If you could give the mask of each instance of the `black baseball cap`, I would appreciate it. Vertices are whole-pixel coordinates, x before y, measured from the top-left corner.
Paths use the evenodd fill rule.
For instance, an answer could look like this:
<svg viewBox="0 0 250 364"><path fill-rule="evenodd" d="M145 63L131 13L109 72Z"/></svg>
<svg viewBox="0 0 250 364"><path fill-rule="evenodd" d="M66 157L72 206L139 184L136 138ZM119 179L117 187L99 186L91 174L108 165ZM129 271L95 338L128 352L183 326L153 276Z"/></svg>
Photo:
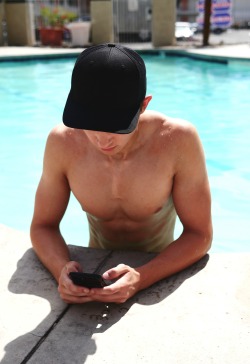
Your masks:
<svg viewBox="0 0 250 364"><path fill-rule="evenodd" d="M140 108L146 94L146 69L143 59L134 51L119 44L100 44L86 49L78 56L72 73L71 88L66 103L63 114L63 123L67 126L73 128L123 134L131 133L136 127L140 114Z"/></svg>

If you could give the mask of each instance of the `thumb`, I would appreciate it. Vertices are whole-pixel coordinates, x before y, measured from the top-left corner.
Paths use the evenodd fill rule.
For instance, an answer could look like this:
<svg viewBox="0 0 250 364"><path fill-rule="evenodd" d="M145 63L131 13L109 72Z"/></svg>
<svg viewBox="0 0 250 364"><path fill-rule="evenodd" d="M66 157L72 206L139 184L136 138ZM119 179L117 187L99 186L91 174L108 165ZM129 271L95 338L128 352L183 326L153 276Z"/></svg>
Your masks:
<svg viewBox="0 0 250 364"><path fill-rule="evenodd" d="M74 261L71 261L67 263L65 267L66 267L67 273L72 272L82 272L82 268L80 264L78 262Z"/></svg>
<svg viewBox="0 0 250 364"><path fill-rule="evenodd" d="M108 280L112 280L117 278L125 274L129 270L127 266L123 264L119 264L117 267L113 268L110 269L103 273L103 278Z"/></svg>

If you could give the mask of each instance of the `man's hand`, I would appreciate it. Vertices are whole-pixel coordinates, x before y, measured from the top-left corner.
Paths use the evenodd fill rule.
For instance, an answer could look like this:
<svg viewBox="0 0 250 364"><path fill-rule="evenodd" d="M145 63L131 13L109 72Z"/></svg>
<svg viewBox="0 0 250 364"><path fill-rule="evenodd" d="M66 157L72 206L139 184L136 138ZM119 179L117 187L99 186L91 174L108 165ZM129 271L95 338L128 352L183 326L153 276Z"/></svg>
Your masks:
<svg viewBox="0 0 250 364"><path fill-rule="evenodd" d="M105 280L117 280L112 284L103 288L94 288L90 290L90 295L94 301L111 302L119 303L123 303L139 291L140 274L135 269L123 264L119 264L118 266L109 270L105 272L102 276Z"/></svg>
<svg viewBox="0 0 250 364"><path fill-rule="evenodd" d="M61 298L67 303L81 303L86 302L91 300L87 298L90 290L87 288L74 285L72 281L69 277L69 273L72 272L82 272L82 268L78 262L74 261L69 261L64 267L61 272L61 273L58 284L58 290Z"/></svg>
<svg viewBox="0 0 250 364"><path fill-rule="evenodd" d="M68 303L84 303L92 301L122 303L126 301L136 293L139 289L140 274L135 269L123 264L119 264L118 266L107 271L103 274L103 278L107 280L117 280L112 284L103 288L95 288L89 289L85 287L74 285L68 275L71 272L82 271L81 266L76 262L73 261L66 264L62 271L60 276L58 290L62 299Z"/></svg>

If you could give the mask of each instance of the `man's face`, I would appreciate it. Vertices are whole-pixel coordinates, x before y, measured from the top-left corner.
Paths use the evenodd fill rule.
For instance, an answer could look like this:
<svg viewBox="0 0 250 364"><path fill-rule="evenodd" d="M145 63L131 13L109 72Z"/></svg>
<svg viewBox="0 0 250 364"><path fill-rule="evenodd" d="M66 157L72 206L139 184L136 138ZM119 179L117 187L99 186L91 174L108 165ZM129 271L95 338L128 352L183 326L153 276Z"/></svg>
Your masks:
<svg viewBox="0 0 250 364"><path fill-rule="evenodd" d="M138 136L138 129L139 121L136 129L132 133L126 134L120 134L101 132L86 130L84 132L91 143L100 151L105 154L110 156L118 154L121 152L127 153L135 143ZM152 98L152 95L146 96L141 105L141 115L146 109L148 104Z"/></svg>
<svg viewBox="0 0 250 364"><path fill-rule="evenodd" d="M98 150L107 155L114 155L126 149L130 144L129 142L133 140L136 130L133 132L129 134L120 134L101 132L87 130L83 130L89 140Z"/></svg>

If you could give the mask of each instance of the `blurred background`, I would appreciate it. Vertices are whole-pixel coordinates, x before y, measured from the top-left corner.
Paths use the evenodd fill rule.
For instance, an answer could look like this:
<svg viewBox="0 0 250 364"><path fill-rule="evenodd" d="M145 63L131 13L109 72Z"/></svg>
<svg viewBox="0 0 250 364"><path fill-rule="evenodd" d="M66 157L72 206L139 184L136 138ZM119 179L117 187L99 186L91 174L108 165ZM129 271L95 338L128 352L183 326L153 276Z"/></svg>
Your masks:
<svg viewBox="0 0 250 364"><path fill-rule="evenodd" d="M105 0L24 0L0 0L0 45L27 45L38 46L47 45L69 47L74 47L111 41L123 43L150 43L154 46L175 45L199 45L203 43L204 24L206 11L210 13L209 22L210 44L232 44L249 42L250 22L250 0ZM61 30L61 41L54 44L44 41L42 33L45 28L52 28L57 31Z"/></svg>

